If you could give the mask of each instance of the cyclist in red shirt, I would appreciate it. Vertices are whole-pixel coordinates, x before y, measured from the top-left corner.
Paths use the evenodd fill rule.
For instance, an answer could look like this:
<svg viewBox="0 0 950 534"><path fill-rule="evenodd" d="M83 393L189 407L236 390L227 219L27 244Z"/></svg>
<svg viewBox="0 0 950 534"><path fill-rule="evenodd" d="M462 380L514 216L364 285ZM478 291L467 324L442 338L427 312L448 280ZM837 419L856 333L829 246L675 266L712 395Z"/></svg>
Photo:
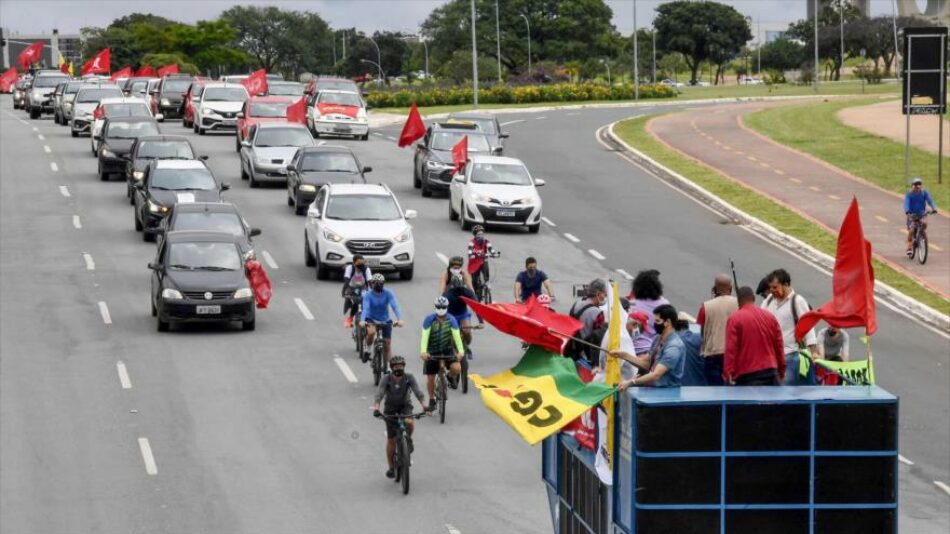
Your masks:
<svg viewBox="0 0 950 534"><path fill-rule="evenodd" d="M473 237L468 246L468 272L472 275L473 288L478 295L480 286L489 279L489 268L488 263L484 260L488 257L497 257L498 253L493 248L490 241L484 234L484 229L481 225L477 225L472 228Z"/></svg>

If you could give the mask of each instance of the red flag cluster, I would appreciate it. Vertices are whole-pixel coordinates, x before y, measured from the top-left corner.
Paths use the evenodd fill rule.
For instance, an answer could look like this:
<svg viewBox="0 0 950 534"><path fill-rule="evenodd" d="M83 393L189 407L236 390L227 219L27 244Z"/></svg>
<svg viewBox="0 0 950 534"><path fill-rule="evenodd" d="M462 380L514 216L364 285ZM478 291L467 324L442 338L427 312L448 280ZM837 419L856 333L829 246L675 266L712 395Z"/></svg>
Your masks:
<svg viewBox="0 0 950 534"><path fill-rule="evenodd" d="M94 74L109 74L111 70L110 62L111 58L111 50L107 47L96 54L96 55L91 58L82 66L81 75Z"/></svg>
<svg viewBox="0 0 950 534"><path fill-rule="evenodd" d="M154 68L148 65L141 65L133 74L134 77L157 77L157 73Z"/></svg>
<svg viewBox="0 0 950 534"><path fill-rule="evenodd" d="M249 96L256 96L264 94L267 92L267 86L266 69L259 69L241 82L243 86L247 89Z"/></svg>
<svg viewBox="0 0 950 534"><path fill-rule="evenodd" d="M114 81L120 78L129 78L133 76L133 72L130 66L125 66L114 73L110 76L110 80Z"/></svg>
<svg viewBox="0 0 950 534"><path fill-rule="evenodd" d="M179 74L179 68L177 64L170 64L162 67L158 69L157 73L158 77L163 77L169 74Z"/></svg>
<svg viewBox="0 0 950 534"><path fill-rule="evenodd" d="M44 44L41 40L30 45L18 55L18 62L22 68L29 69L30 65L40 60L42 55Z"/></svg>
<svg viewBox="0 0 950 534"><path fill-rule="evenodd" d="M289 122L294 123L294 122L306 125L306 114L307 106L305 97L301 97L301 99L293 104L288 106L286 110L286 117Z"/></svg>
<svg viewBox="0 0 950 534"><path fill-rule="evenodd" d="M533 295L526 303L498 303L484 304L462 297L475 313L500 331L515 336L530 344L537 345L551 351L562 353L569 339L584 326L582 322L570 316L557 313L538 303Z"/></svg>

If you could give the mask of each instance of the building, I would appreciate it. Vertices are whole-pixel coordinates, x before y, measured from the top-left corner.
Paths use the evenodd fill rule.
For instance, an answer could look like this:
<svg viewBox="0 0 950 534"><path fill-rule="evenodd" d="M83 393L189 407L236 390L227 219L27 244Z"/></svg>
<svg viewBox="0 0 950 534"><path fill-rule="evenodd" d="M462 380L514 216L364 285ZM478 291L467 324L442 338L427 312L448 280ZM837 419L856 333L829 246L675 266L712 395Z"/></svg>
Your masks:
<svg viewBox="0 0 950 534"><path fill-rule="evenodd" d="M923 12L920 11L918 2L915 0L897 0L898 14L902 16L925 18L942 26L950 26L950 1L946 0L927 0L926 7Z"/></svg>
<svg viewBox="0 0 950 534"><path fill-rule="evenodd" d="M56 68L59 64L59 58L56 54L55 47L61 53L67 62L73 61L77 68L81 65L82 55L82 42L79 34L59 34L55 28L51 34L27 34L11 33L4 28L2 32L6 43L2 50L2 68L5 70L16 64L19 54L32 43L42 41L44 45L42 64L47 68Z"/></svg>

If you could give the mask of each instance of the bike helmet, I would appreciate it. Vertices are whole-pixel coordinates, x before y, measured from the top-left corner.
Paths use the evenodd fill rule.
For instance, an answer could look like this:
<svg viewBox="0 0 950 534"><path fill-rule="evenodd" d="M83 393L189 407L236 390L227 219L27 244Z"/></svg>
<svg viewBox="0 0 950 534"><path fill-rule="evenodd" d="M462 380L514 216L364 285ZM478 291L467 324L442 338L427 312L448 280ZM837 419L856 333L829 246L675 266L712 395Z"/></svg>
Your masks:
<svg viewBox="0 0 950 534"><path fill-rule="evenodd" d="M449 306L449 302L447 298L443 296L439 296L434 302L434 307L437 309L443 308L447 308Z"/></svg>
<svg viewBox="0 0 950 534"><path fill-rule="evenodd" d="M484 227L480 225L477 225L473 226L472 231L473 236L477 236L480 233L484 233Z"/></svg>
<svg viewBox="0 0 950 534"><path fill-rule="evenodd" d="M546 294L542 294L537 297L537 302L542 305L546 307L550 305L552 301L550 296Z"/></svg>
<svg viewBox="0 0 950 534"><path fill-rule="evenodd" d="M459 288L463 287L464 283L463 279L461 275L455 274L450 278L449 283L450 288Z"/></svg>
<svg viewBox="0 0 950 534"><path fill-rule="evenodd" d="M376 283L381 283L379 284L385 283L385 277L381 274L379 273L372 275L371 282Z"/></svg>
<svg viewBox="0 0 950 534"><path fill-rule="evenodd" d="M389 359L389 364L390 368L395 367L393 366L400 365L405 366L406 362L403 356L398 355L394 355Z"/></svg>

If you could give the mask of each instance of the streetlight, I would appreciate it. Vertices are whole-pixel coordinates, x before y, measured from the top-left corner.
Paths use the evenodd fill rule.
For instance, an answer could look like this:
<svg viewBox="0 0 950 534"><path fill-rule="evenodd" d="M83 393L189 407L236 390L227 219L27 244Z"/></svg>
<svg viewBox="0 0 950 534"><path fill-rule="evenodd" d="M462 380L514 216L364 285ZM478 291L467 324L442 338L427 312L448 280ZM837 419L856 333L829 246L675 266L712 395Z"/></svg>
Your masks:
<svg viewBox="0 0 950 534"><path fill-rule="evenodd" d="M360 63L365 63L373 65L377 67L379 74L379 78L377 81L377 87L379 87L379 80L383 78L384 74L382 68L380 64L371 60L365 59L360 59Z"/></svg>
<svg viewBox="0 0 950 534"><path fill-rule="evenodd" d="M840 76L844 66L844 33L843 16L843 12L844 4L839 0L839 20L840 28L839 32L840 38L840 55L839 80L841 79Z"/></svg>
<svg viewBox="0 0 950 534"><path fill-rule="evenodd" d="M472 57L473 87L473 103L474 107L478 107L478 76L477 55L476 32L476 17L475 0L470 0L471 20Z"/></svg>
<svg viewBox="0 0 950 534"><path fill-rule="evenodd" d="M381 85L382 80L382 76L381 59L381 54L379 46L373 38L367 36L366 39L373 43L377 51L377 60L376 64L379 68L380 74L380 78L377 82L377 86Z"/></svg>
<svg viewBox="0 0 950 534"><path fill-rule="evenodd" d="M500 37L499 14L499 7L498 0L495 0L496 43L496 50L498 73L498 80L499 84L502 83L502 71L500 55Z"/></svg>
<svg viewBox="0 0 950 534"><path fill-rule="evenodd" d="M818 15L819 5L818 0L813 0L814 12L814 90L816 94L819 90L819 60L818 37Z"/></svg>
<svg viewBox="0 0 950 534"><path fill-rule="evenodd" d="M407 35L403 37L403 40L407 40L413 38L417 39L417 41L423 45L424 49L425 67L424 65L425 79L429 80L429 55L427 46L427 42L421 34L416 34L412 35Z"/></svg>
<svg viewBox="0 0 950 534"><path fill-rule="evenodd" d="M637 25L637 17L636 0L633 0L633 45L634 67L634 78L635 100L639 100L639 83L638 60L638 48Z"/></svg>
<svg viewBox="0 0 950 534"><path fill-rule="evenodd" d="M530 78L531 72L531 42L530 25L528 17L524 14L519 15L524 19L527 29L527 35L528 57L528 73Z"/></svg>
<svg viewBox="0 0 950 534"><path fill-rule="evenodd" d="M652 30L652 82L655 86L657 82L656 79L656 30L655 26Z"/></svg>

